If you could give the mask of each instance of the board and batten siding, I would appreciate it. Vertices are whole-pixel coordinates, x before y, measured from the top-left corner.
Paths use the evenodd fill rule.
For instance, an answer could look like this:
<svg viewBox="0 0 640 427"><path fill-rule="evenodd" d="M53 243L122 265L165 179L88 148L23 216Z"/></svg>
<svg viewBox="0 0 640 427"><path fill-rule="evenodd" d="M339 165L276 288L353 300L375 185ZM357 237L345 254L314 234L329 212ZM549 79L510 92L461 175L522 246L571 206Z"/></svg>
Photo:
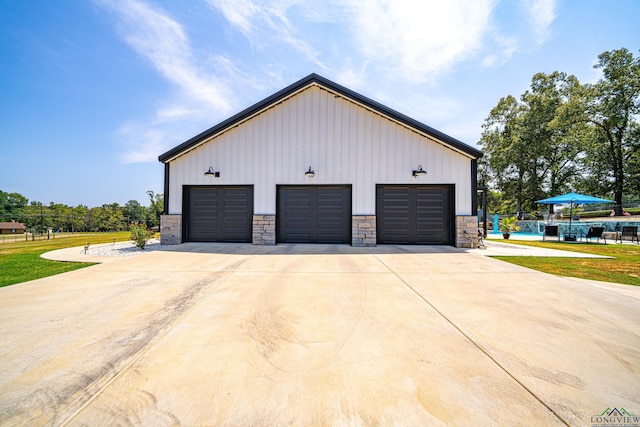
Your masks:
<svg viewBox="0 0 640 427"><path fill-rule="evenodd" d="M182 214L182 185L254 185L254 214L276 214L276 184L352 184L353 215L373 215L376 208L376 184L455 184L455 215L471 215L471 158L361 105L327 90L314 85L306 88L277 104L211 138L206 142L172 160L170 164L169 214ZM428 173L414 179L411 172L421 164ZM203 176L210 166L222 175L218 178ZM308 178L303 173L310 167L315 173L315 178Z"/></svg>

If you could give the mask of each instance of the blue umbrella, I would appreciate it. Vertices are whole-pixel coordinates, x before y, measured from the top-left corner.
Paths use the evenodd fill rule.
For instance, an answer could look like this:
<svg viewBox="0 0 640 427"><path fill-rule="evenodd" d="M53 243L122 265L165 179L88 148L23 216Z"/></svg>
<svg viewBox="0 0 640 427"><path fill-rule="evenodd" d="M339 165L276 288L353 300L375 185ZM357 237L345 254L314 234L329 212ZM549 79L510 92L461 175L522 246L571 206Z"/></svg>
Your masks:
<svg viewBox="0 0 640 427"><path fill-rule="evenodd" d="M563 204L570 203L570 224L569 233L571 233L572 223L572 210L574 204L587 204L610 203L613 201L595 197L572 192L566 194L545 199L539 200L538 199L537 203L548 204Z"/></svg>

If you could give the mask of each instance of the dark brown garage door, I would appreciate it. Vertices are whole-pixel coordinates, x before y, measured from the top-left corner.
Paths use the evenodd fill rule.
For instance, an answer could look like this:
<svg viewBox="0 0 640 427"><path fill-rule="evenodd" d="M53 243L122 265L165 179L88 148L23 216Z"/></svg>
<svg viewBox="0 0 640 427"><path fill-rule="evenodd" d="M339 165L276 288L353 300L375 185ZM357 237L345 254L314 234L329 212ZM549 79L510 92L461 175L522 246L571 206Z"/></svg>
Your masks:
<svg viewBox="0 0 640 427"><path fill-rule="evenodd" d="M351 185L309 186L288 186L280 185L277 190L277 199L276 226L278 243L351 243Z"/></svg>
<svg viewBox="0 0 640 427"><path fill-rule="evenodd" d="M252 242L253 186L185 186L184 190L183 207L184 216L183 231L184 240L194 242L225 242L248 243Z"/></svg>
<svg viewBox="0 0 640 427"><path fill-rule="evenodd" d="M453 245L453 227L454 223L453 214L454 210L453 203L454 189L452 185L377 185L376 205L377 239L377 244L434 244Z"/></svg>

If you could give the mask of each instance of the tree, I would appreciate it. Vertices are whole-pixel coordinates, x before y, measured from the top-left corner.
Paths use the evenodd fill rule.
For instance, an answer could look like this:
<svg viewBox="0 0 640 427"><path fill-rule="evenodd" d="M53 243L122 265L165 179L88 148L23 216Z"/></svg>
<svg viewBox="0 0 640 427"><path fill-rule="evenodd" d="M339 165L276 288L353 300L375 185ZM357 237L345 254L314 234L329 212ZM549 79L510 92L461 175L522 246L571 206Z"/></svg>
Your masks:
<svg viewBox="0 0 640 427"><path fill-rule="evenodd" d="M160 226L160 216L162 215L164 208L164 199L163 194L159 193L157 194L150 190L146 192L150 200L150 204L147 210L147 226L151 227Z"/></svg>
<svg viewBox="0 0 640 427"><path fill-rule="evenodd" d="M130 200L123 206L123 214L129 223L133 223L144 224L146 220L147 213L145 208L136 200Z"/></svg>
<svg viewBox="0 0 640 427"><path fill-rule="evenodd" d="M579 84L576 78L557 71L551 74L537 73L532 79L531 88L521 95L520 100L510 95L501 99L485 120L481 141L485 154L480 170L487 182L492 184L503 193L503 205L506 210L519 212L534 209L534 201L545 197L548 192L557 192L567 187L577 176L576 160L582 148L582 134L575 129L563 127L564 123L556 120L558 111L568 100L570 95Z"/></svg>
<svg viewBox="0 0 640 427"><path fill-rule="evenodd" d="M72 226L71 229L73 231L92 231L88 223L88 219L89 208L84 205L79 205L74 208L72 208L70 221Z"/></svg>
<svg viewBox="0 0 640 427"><path fill-rule="evenodd" d="M521 154L525 151L522 142L520 129L523 113L523 107L514 96L510 95L500 99L496 107L492 109L483 126L482 138L479 144L483 147L485 154L482 160L482 169L486 175L481 179L487 183L494 182L497 188L510 200L515 200L515 211L521 210L526 162Z"/></svg>
<svg viewBox="0 0 640 427"><path fill-rule="evenodd" d="M630 135L629 139L635 142L635 148L631 152L627 162L626 163L626 182L628 185L628 191L640 197L640 150L637 145L640 140L640 125L636 121L629 133Z"/></svg>
<svg viewBox="0 0 640 427"><path fill-rule="evenodd" d="M104 204L99 208L94 208L89 211L94 214L93 218L95 222L95 228L96 228L102 231L119 231L123 229L126 221L122 212L122 209L117 202L110 204Z"/></svg>
<svg viewBox="0 0 640 427"><path fill-rule="evenodd" d="M0 221L10 221L14 220L20 222L24 222L24 216L26 213L25 209L28 204L28 199L19 193L7 193L1 190L0 191Z"/></svg>
<svg viewBox="0 0 640 427"><path fill-rule="evenodd" d="M103 215L103 207L94 207L88 209L86 213L85 220L85 226L87 231L95 231L99 230L99 226L101 218Z"/></svg>
<svg viewBox="0 0 640 427"><path fill-rule="evenodd" d="M36 201L32 201L26 208L25 223L28 229L33 229L37 232L42 233L46 232L47 229L53 225L53 215L49 208L41 202Z"/></svg>
<svg viewBox="0 0 640 427"><path fill-rule="evenodd" d="M535 150L532 155L531 165L532 169L528 195L532 201L543 198L550 194L559 194L565 192L574 183L580 172L579 165L585 142L584 126L570 125L558 118L559 111L568 103L571 96L580 85L579 81L573 75L569 76L561 72L556 71L550 74L538 73L532 79L531 90L524 93L521 99L528 107L523 127L524 137Z"/></svg>
<svg viewBox="0 0 640 427"><path fill-rule="evenodd" d="M636 58L627 49L623 48L618 50L608 51L599 55L599 62L593 68L602 69L603 76L597 83L585 86L583 93L584 120L595 127L593 143L589 150L591 162L590 174L592 179L600 182L605 190L614 192L616 214L621 215L623 194L628 187L624 176L637 176L638 159L640 148L638 117L640 113L640 57ZM609 166L605 169L598 167L599 164Z"/></svg>
<svg viewBox="0 0 640 427"><path fill-rule="evenodd" d="M47 211L51 217L49 223L53 230L66 230L70 229L71 224L67 222L67 217L70 217L70 213L71 209L67 205L50 202L49 206Z"/></svg>
<svg viewBox="0 0 640 427"><path fill-rule="evenodd" d="M147 226L157 225L164 206L163 195L147 191L151 204L148 208L143 206L137 200L130 200L122 207L118 203L104 204L98 207L89 208L82 204L74 207L63 204L51 202L47 205L37 201L30 201L20 193L8 193L0 190L0 221L9 221L14 220L25 224L28 229L33 229L39 232L44 232L50 227L55 230L74 231L119 231L127 228L125 222L143 224L147 223L147 214L153 215L152 223Z"/></svg>

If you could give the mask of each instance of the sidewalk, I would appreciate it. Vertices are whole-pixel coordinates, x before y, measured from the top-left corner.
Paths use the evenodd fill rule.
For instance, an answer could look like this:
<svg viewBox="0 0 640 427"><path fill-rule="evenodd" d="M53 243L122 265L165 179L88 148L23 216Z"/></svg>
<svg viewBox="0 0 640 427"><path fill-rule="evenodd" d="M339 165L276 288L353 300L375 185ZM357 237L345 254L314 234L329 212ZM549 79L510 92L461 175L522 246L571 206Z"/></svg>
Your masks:
<svg viewBox="0 0 640 427"><path fill-rule="evenodd" d="M484 239L486 249L468 249L464 252L476 253L487 256L524 256L547 257L587 258L612 258L609 257L591 254L552 249L541 248L507 243L503 240ZM539 238L527 236L521 240L539 240Z"/></svg>
<svg viewBox="0 0 640 427"><path fill-rule="evenodd" d="M42 258L54 261L67 262L91 262L100 263L109 262L158 250L170 250L172 246L161 246L158 239L150 239L147 244L144 250L137 248L134 243L130 241L107 243L91 245L85 250L85 246L80 246L60 249L48 252L41 255Z"/></svg>

